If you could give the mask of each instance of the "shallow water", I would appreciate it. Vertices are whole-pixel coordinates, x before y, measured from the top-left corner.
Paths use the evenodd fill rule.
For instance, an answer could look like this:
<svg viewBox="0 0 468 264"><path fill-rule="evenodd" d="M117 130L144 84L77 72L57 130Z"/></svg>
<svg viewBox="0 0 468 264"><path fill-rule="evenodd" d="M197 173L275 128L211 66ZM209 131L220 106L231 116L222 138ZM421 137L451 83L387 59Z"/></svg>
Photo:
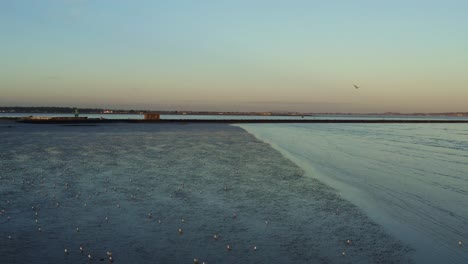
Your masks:
<svg viewBox="0 0 468 264"><path fill-rule="evenodd" d="M316 178L339 191L342 196L357 206L394 236L415 248L415 260L419 263L468 263L468 184L468 125L464 124L264 124L260 125L246 124L241 126L259 138L269 143L305 170L307 175Z"/></svg>
<svg viewBox="0 0 468 264"><path fill-rule="evenodd" d="M342 198L332 189L313 178L305 176L302 170L271 147L239 128L226 125L132 125L66 126L52 125L0 124L0 255L3 263L86 263L88 253L94 262L107 261L106 252L112 250L114 263L194 263L193 258L214 263L411 263L411 249L387 234L381 227L372 221L358 208ZM218 241L213 238L214 233L219 235Z"/></svg>

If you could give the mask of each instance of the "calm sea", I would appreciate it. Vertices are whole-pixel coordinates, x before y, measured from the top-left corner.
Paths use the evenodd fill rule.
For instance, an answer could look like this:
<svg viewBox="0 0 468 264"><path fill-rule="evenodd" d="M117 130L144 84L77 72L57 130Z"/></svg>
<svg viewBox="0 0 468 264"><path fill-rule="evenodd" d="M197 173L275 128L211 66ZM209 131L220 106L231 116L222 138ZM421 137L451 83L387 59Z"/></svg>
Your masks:
<svg viewBox="0 0 468 264"><path fill-rule="evenodd" d="M415 256L418 263L468 263L468 194L468 124L261 124L244 124L240 126L262 140L269 143L286 156L304 169L310 177L316 178L337 190L341 196L359 207L395 237L409 244L417 250Z"/></svg>

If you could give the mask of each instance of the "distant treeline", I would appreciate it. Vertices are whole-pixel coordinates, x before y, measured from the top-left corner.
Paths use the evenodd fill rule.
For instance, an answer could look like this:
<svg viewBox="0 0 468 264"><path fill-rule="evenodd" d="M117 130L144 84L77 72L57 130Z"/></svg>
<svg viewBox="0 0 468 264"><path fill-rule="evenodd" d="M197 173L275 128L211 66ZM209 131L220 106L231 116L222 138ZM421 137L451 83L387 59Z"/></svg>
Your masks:
<svg viewBox="0 0 468 264"><path fill-rule="evenodd" d="M400 115L405 116L405 115L424 116L468 116L468 112L457 112L435 113L404 113L406 114L389 112L385 113L368 113L364 114L350 113L310 113L288 112L241 112L197 111L176 111L140 110L105 109L97 108L78 108L79 113L86 114L143 114L149 112L155 112L167 115L231 115L274 116L302 116L325 115L361 115L365 116L370 115L392 115L396 116ZM18 106L10 107L0 107L0 112L15 113L46 113L69 114L74 114L74 107L22 107Z"/></svg>
<svg viewBox="0 0 468 264"><path fill-rule="evenodd" d="M171 115L265 115L265 113L247 112L223 112L201 111L164 111L142 110L132 110L112 109L90 108L78 108L79 113L84 114L143 114L149 112L156 112L162 114ZM22 107L16 106L14 107L0 107L0 112L15 113L37 113L70 114L74 114L74 107ZM277 113L277 115L290 115L292 114ZM270 115L273 113L268 113L266 114Z"/></svg>
<svg viewBox="0 0 468 264"><path fill-rule="evenodd" d="M141 114L149 112L156 112L161 114L172 115L274 115L291 116L304 115L306 114L294 113L290 113L254 112L224 112L202 111L179 111L175 110L171 111L164 111L142 110L129 110L90 108L78 108L80 114ZM38 113L73 114L75 109L72 107L22 107L16 106L14 107L0 107L0 112L19 113Z"/></svg>
<svg viewBox="0 0 468 264"><path fill-rule="evenodd" d="M5 112L28 113L61 113L59 114L68 113L74 113L74 107L0 107L0 112ZM78 108L80 113L89 114L103 113L105 109L93 108ZM111 110L115 113L137 113L146 112L148 111L126 110Z"/></svg>

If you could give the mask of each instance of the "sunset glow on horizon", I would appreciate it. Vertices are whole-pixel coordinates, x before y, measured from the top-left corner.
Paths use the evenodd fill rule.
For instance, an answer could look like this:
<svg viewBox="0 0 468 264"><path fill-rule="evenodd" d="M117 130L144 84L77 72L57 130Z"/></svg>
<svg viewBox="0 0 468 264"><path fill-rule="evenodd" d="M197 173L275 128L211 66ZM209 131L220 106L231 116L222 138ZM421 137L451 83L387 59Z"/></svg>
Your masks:
<svg viewBox="0 0 468 264"><path fill-rule="evenodd" d="M31 1L1 1L0 9L0 106L68 106L137 109L243 111L362 112L443 112L468 111L468 35L466 31L468 24L468 1L402 1L380 2L368 0L352 1L157 1L95 1L89 0Z"/></svg>

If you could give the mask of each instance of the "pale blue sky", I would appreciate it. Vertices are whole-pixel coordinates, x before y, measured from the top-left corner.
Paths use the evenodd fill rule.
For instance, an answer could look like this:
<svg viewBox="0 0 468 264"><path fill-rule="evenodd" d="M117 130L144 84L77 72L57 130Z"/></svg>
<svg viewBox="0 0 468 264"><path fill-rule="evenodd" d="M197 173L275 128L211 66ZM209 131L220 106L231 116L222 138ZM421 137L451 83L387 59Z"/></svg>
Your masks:
<svg viewBox="0 0 468 264"><path fill-rule="evenodd" d="M380 112L391 111L414 112L468 111L468 1L378 1L374 0L296 1L237 1L210 0L191 1L49 0L0 1L0 105L40 105L145 108L228 110L280 110L326 112ZM358 90L353 89L353 82L363 87Z"/></svg>

